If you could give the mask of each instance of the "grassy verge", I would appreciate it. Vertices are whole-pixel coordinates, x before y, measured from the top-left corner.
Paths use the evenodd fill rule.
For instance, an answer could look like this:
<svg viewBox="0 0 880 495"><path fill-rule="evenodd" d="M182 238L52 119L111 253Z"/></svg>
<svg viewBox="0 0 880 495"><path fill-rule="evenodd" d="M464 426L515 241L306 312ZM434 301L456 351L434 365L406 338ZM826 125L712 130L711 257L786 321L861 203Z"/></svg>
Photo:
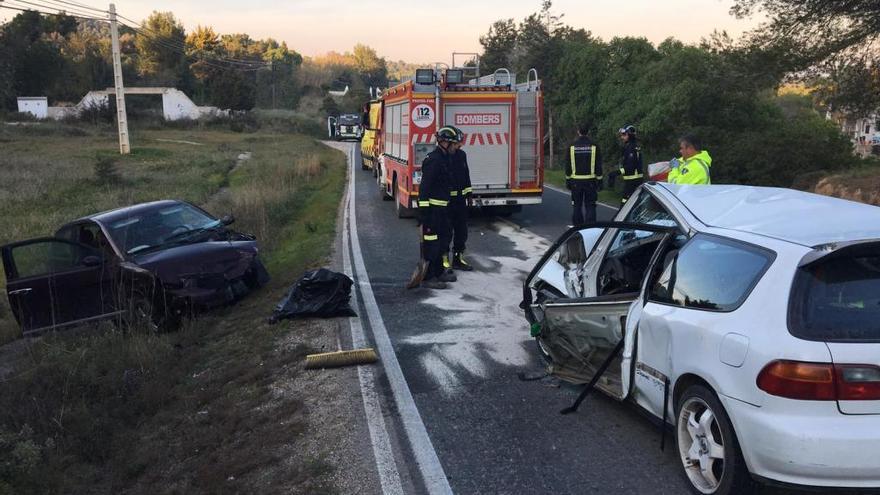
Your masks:
<svg viewBox="0 0 880 495"><path fill-rule="evenodd" d="M127 203L169 197L191 200L218 214L232 211L238 220L235 228L260 234L273 282L237 305L208 314L176 333L163 335L90 329L45 337L29 346L0 386L0 493L238 493L252 491L332 492L328 476L332 470L318 453L310 457L299 454L296 443L308 428L308 413L300 399L279 392L279 382L300 380L301 358L311 350L306 339L279 345L280 339L298 326L297 321L268 326L264 321L287 287L304 270L324 263L335 232L335 217L345 178L344 157L304 137L188 130L143 132L133 135L133 156L114 160L109 182L96 176L96 157L113 156L115 142L106 136L59 128L54 131L6 130L0 135L6 152L1 165L12 167L20 180L0 178L2 236L7 240L48 233L62 220ZM45 197L25 183L21 197L15 190L24 178L41 183ZM237 166L239 153L251 151L251 158ZM168 140L197 142L202 146Z"/></svg>
<svg viewBox="0 0 880 495"><path fill-rule="evenodd" d="M598 201L611 206L618 206L621 201L621 181L616 181L615 189L604 188L598 194ZM560 168L554 168L552 169L545 169L544 174L546 183L561 189L565 189L565 178L564 171Z"/></svg>

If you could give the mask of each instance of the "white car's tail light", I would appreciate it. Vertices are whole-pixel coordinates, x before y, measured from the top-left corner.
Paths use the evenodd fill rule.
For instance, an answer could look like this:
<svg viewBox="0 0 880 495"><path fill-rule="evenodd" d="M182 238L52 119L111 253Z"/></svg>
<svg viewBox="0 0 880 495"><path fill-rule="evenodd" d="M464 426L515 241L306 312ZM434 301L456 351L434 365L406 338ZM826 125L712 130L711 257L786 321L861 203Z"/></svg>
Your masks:
<svg viewBox="0 0 880 495"><path fill-rule="evenodd" d="M880 367L869 365L836 365L835 368L837 372L838 400L880 400Z"/></svg>
<svg viewBox="0 0 880 495"><path fill-rule="evenodd" d="M762 390L772 395L801 400L880 400L880 367L872 365L864 365L820 363L779 360L767 364L757 377L757 386Z"/></svg>

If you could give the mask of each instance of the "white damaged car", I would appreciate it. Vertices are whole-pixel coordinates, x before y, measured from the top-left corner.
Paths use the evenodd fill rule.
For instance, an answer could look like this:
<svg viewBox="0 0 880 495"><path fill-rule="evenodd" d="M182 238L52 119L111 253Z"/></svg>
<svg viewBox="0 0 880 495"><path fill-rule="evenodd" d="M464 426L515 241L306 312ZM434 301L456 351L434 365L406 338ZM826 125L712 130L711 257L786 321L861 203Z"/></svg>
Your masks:
<svg viewBox="0 0 880 495"><path fill-rule="evenodd" d="M696 494L733 494L750 492L756 481L815 487L880 488L880 208L787 189L719 185L681 186L651 182L642 187L611 222L571 228L553 245L526 279L522 306L538 345L553 374L573 383L591 382L614 399L630 401L673 428L682 467ZM605 363L608 370L595 377Z"/></svg>

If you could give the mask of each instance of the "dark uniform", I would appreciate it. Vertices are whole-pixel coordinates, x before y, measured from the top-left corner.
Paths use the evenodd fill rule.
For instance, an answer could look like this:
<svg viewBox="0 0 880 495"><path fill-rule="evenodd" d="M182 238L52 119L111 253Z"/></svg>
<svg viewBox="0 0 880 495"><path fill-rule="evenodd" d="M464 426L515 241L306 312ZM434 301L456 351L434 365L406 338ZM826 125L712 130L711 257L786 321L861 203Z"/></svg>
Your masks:
<svg viewBox="0 0 880 495"><path fill-rule="evenodd" d="M448 213L451 187L450 169L451 157L444 149L439 146L427 155L422 164L422 178L419 188L418 210L422 226L425 259L429 264L425 279L428 280L440 277L444 272L442 257L448 248L451 235Z"/></svg>
<svg viewBox="0 0 880 495"><path fill-rule="evenodd" d="M450 169L451 187L450 194L451 198L449 212L453 236L452 241L452 247L454 255L453 259L459 261L459 265L462 260L461 256L465 249L468 236L468 206L467 201L472 193L472 189L466 153L460 149L452 156Z"/></svg>
<svg viewBox="0 0 880 495"><path fill-rule="evenodd" d="M624 147L622 164L619 172L623 181L622 203L626 203L637 187L643 183L644 179L644 175L643 162L641 150L634 135L631 135L626 143Z"/></svg>
<svg viewBox="0 0 880 495"><path fill-rule="evenodd" d="M587 136L579 135L569 147L569 155L565 170L566 183L571 192L571 203L573 207L572 224L577 225L596 222L596 203L602 179L602 164L600 150Z"/></svg>

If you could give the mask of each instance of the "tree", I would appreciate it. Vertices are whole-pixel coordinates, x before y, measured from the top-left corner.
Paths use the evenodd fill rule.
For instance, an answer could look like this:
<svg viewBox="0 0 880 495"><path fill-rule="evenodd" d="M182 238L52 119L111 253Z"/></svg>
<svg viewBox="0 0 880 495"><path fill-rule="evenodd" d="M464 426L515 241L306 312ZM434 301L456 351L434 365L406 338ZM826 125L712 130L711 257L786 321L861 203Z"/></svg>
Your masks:
<svg viewBox="0 0 880 495"><path fill-rule="evenodd" d="M135 45L138 57L137 66L140 75L148 84L176 86L181 89L188 89L185 84L188 75L188 66L185 53L186 34L182 25L171 12L154 12L142 23L142 29L136 36Z"/></svg>
<svg viewBox="0 0 880 495"><path fill-rule="evenodd" d="M770 22L766 24L758 31L759 39L776 42L785 40L787 45L801 45L800 53L806 60L819 61L835 53L857 45L877 41L880 36L880 4L875 0L852 0L844 2L832 0L737 0L730 12L741 18L751 15L758 10L762 10L770 17Z"/></svg>
<svg viewBox="0 0 880 495"><path fill-rule="evenodd" d="M385 59L378 56L374 49L359 43L354 46L352 57L353 57L355 68L362 78L365 85L369 87L382 87L387 86L387 68Z"/></svg>
<svg viewBox="0 0 880 495"><path fill-rule="evenodd" d="M766 13L770 21L752 33L747 41L753 52L776 53L775 59L785 71L796 72L799 79L812 81L820 90L815 94L833 110L842 110L855 117L867 116L880 107L880 4L875 0L853 0L844 2L829 0L737 0L731 12L738 17L751 16L758 10Z"/></svg>
<svg viewBox="0 0 880 495"><path fill-rule="evenodd" d="M491 25L488 32L484 35L479 37L479 41L483 48L483 52L480 59L481 69L482 73L491 73L500 68L512 68L512 55L516 47L516 43L518 38L518 30L513 19L497 20Z"/></svg>

